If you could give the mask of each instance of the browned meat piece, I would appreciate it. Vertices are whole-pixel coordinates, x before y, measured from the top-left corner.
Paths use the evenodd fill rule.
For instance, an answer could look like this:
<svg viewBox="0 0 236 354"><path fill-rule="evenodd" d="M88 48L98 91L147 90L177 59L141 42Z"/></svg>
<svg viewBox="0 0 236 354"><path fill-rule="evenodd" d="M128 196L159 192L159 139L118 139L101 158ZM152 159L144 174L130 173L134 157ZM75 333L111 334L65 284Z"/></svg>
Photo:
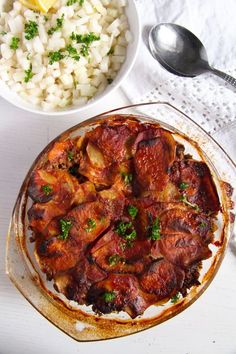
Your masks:
<svg viewBox="0 0 236 354"><path fill-rule="evenodd" d="M93 309L98 312L105 313L109 313L113 311L125 311L133 318L143 313L145 309L155 302L155 296L146 294L141 291L137 280L135 276L131 275L124 275L110 274L108 278L102 281L95 284L90 288L87 299L88 303L93 305Z"/></svg>
<svg viewBox="0 0 236 354"><path fill-rule="evenodd" d="M65 209L56 204L52 201L47 202L49 203L42 203L44 204L39 203L33 204L31 208L28 211L29 227L35 232L44 233L49 224L53 219L57 217L62 216L65 214Z"/></svg>
<svg viewBox="0 0 236 354"><path fill-rule="evenodd" d="M173 208L166 211L162 212L160 217L161 229L163 234L171 234L182 233L195 234L200 235L203 240L208 244L212 240L213 234L211 228L211 219L204 214L195 212L189 208L183 209L177 208Z"/></svg>
<svg viewBox="0 0 236 354"><path fill-rule="evenodd" d="M169 262L165 260L160 260L162 261L157 261L151 264L147 271L140 277L140 284L145 291L152 294L156 294L156 301L158 301L172 296L181 289L184 281L185 275L184 271L178 267Z"/></svg>
<svg viewBox="0 0 236 354"><path fill-rule="evenodd" d="M86 134L86 138L88 138L89 142L95 146L101 153L102 151L104 161L104 165L109 165L115 162L119 163L127 159L127 147L128 139L130 139L131 132L128 126L124 125L120 125L110 126L104 123Z"/></svg>
<svg viewBox="0 0 236 354"><path fill-rule="evenodd" d="M58 142L55 143L52 148L48 153L48 166L51 168L57 168L64 169L68 168L72 166L72 164L76 163L79 161L79 157L77 153L77 149L74 143L74 141L69 139L69 140Z"/></svg>
<svg viewBox="0 0 236 354"><path fill-rule="evenodd" d="M173 162L175 157L176 144L175 141L170 133L162 129L152 129L140 133L137 138L138 144L136 153L134 157L134 165L138 183L145 190L149 190L162 191L166 185L169 179L168 170Z"/></svg>
<svg viewBox="0 0 236 354"><path fill-rule="evenodd" d="M48 239L37 238L36 243L35 255L41 268L49 277L53 276L59 272L66 271L74 267L80 258L82 249L79 245L74 239L70 238L63 240L56 236Z"/></svg>
<svg viewBox="0 0 236 354"><path fill-rule="evenodd" d="M56 289L64 294L69 300L73 300L81 304L86 303L86 299L87 293L90 288L92 284L103 280L108 276L104 271L100 269L94 264L89 263L87 259L82 256L81 257L75 268L66 274L60 274L55 277L55 281Z"/></svg>
<svg viewBox="0 0 236 354"><path fill-rule="evenodd" d="M46 202L52 200L56 203L60 204L61 208L70 206L74 198L75 193L79 188L79 184L76 178L72 176L67 172L63 170L57 170L49 171L41 169L33 172L30 179L28 191L30 196L34 201L39 202Z"/></svg>
<svg viewBox="0 0 236 354"><path fill-rule="evenodd" d="M158 241L157 247L162 255L168 260L173 263L181 267L188 267L198 262L208 258L211 256L211 252L207 245L203 243L200 237L196 235L186 234L180 234L162 235L162 239Z"/></svg>
<svg viewBox="0 0 236 354"><path fill-rule="evenodd" d="M183 192L189 202L195 204L202 210L205 212L218 212L220 208L219 198L217 192L212 176L208 167L205 163L201 161L197 161L189 159L174 163L171 172L171 178L174 183L181 189L183 189Z"/></svg>
<svg viewBox="0 0 236 354"><path fill-rule="evenodd" d="M85 246L89 243L93 241L103 232L107 229L110 224L110 218L107 214L102 203L94 201L96 202L90 202L82 204L72 209L67 215L67 220L70 220L72 224L70 231L70 237L80 242Z"/></svg>
<svg viewBox="0 0 236 354"><path fill-rule="evenodd" d="M149 240L138 240L138 239L133 242L132 247L126 244L125 240L115 232L111 230L101 238L96 243L91 250L91 256L98 265L103 269L108 272L125 273L141 273L143 270L146 264L150 263L150 259L148 256L150 252L151 246Z"/></svg>

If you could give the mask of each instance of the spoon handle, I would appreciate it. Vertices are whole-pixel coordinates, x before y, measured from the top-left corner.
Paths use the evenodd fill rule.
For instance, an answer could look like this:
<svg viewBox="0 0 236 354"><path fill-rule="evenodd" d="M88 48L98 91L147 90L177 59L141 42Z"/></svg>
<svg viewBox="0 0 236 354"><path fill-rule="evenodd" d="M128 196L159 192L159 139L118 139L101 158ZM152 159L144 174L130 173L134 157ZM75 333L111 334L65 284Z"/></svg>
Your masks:
<svg viewBox="0 0 236 354"><path fill-rule="evenodd" d="M210 68L210 71L224 80L228 83L232 85L235 89L236 87L236 79L229 75L221 71L214 68Z"/></svg>

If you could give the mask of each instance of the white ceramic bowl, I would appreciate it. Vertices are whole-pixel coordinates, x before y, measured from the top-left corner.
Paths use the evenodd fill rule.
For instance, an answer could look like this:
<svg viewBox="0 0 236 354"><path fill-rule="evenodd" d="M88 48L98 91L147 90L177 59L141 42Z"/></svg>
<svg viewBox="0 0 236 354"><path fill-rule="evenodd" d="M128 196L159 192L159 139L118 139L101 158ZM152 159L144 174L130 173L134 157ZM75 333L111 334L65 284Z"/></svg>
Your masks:
<svg viewBox="0 0 236 354"><path fill-rule="evenodd" d="M31 112L40 114L45 115L49 115L56 116L69 114L78 112L83 110L89 108L94 105L106 96L107 96L114 90L119 87L121 83L128 74L132 68L138 51L141 31L140 26L137 9L134 0L127 0L126 13L129 22L130 30L132 34L132 41L128 44L125 62L123 64L112 84L108 85L102 93L89 100L89 102L82 106L72 105L59 110L45 111L41 108L31 104L25 101L18 95L10 90L8 86L0 79L0 96L4 98L11 103L16 106L23 109ZM3 7L12 0L0 0L0 12L3 11Z"/></svg>

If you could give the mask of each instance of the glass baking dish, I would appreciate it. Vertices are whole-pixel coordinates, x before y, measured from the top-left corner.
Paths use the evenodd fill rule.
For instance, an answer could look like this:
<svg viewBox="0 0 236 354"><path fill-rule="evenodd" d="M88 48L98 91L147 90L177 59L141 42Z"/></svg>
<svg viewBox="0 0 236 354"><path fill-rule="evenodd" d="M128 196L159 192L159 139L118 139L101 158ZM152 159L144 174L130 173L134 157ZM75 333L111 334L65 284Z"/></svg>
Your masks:
<svg viewBox="0 0 236 354"><path fill-rule="evenodd" d="M12 282L23 295L44 317L71 337L79 341L90 341L113 338L128 335L154 326L173 317L191 305L206 289L212 281L220 266L230 237L233 231L233 203L236 199L235 191L229 198L229 186L227 182L235 189L236 185L236 167L234 163L222 148L198 125L189 117L167 102L152 102L128 106L113 110L88 119L64 132L51 142L39 155L34 162L25 178L16 201L9 229L7 241L6 271ZM174 305L170 301L159 306L152 306L146 310L144 314L134 319L130 319L126 313L122 313L98 316L92 311L91 307L77 305L56 292L39 269L33 257L33 247L29 240L30 236L27 227L27 211L31 202L27 194L27 188L31 172L45 159L45 155L55 141L68 139L82 134L95 126L105 119L114 117L118 115L133 115L143 122L156 122L173 132L175 139L184 144L187 152L191 153L196 159L204 160L208 164L214 179L222 206L222 212L217 219L218 230L215 235L215 245L211 245L212 255L210 259L203 261L203 265L199 279L201 283L198 287L192 287L187 296Z"/></svg>

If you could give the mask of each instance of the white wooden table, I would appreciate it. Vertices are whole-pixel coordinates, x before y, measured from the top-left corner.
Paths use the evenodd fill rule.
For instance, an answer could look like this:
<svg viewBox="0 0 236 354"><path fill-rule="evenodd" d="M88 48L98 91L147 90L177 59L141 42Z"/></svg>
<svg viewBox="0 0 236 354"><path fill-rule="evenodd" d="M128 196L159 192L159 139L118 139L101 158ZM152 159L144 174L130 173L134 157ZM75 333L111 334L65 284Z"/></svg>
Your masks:
<svg viewBox="0 0 236 354"><path fill-rule="evenodd" d="M49 118L30 114L14 107L0 98L0 157L1 161L0 174L0 314L0 354L75 354L116 354L120 353L145 354L153 353L180 354L236 354L236 256L228 248L222 267L208 290L192 306L176 317L154 328L132 336L114 340L86 343L79 343L67 336L47 321L30 305L14 287L5 274L5 249L7 229L11 213L19 188L24 177L33 160L47 143L65 129L88 117L103 111L120 106L128 102L121 90L117 90L108 99L86 112L70 117Z"/></svg>

